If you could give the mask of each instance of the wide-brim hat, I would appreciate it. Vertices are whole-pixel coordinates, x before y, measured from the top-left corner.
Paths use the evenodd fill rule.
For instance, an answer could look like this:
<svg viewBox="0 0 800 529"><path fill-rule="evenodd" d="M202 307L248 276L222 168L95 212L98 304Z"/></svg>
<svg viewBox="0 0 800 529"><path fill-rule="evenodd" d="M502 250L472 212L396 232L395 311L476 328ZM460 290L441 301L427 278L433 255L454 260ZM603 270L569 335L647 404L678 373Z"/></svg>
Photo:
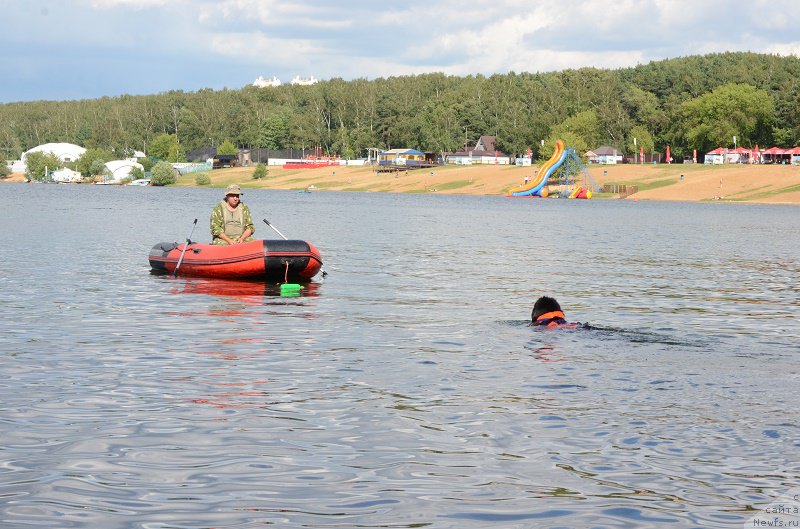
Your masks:
<svg viewBox="0 0 800 529"><path fill-rule="evenodd" d="M241 190L239 186L235 184L232 184L227 187L226 192L226 196L231 195L240 195L242 194Z"/></svg>

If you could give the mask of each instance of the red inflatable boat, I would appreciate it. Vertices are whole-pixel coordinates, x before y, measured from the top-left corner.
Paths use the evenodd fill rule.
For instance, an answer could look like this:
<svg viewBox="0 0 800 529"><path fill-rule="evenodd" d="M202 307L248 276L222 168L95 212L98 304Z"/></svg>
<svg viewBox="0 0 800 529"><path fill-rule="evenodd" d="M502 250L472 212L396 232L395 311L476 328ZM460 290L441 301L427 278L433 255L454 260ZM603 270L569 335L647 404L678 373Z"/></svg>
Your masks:
<svg viewBox="0 0 800 529"><path fill-rule="evenodd" d="M153 273L173 274L183 252L183 256L177 275L218 278L260 278L285 282L309 280L320 271L322 265L321 254L312 244L299 240L256 240L249 242L232 245L216 245L192 243L187 245L176 243L159 243L152 248L149 255L149 261Z"/></svg>

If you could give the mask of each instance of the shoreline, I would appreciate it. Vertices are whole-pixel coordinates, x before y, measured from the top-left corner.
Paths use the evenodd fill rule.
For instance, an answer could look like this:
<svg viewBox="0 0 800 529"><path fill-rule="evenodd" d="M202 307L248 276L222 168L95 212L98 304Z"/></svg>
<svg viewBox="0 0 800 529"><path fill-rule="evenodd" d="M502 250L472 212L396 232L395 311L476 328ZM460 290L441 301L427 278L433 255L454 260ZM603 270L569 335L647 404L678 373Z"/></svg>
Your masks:
<svg viewBox="0 0 800 529"><path fill-rule="evenodd" d="M258 181L252 178L255 167L239 167L209 171L211 186L223 188L232 183L237 183L244 189L269 189L326 191L381 192L505 196L524 182L525 177L534 177L538 167L480 165L466 166L449 165L430 169L418 169L394 173L377 174L372 166L332 166L309 169L284 169L278 166L269 166L269 176ZM715 165L676 164L642 165L626 164L622 165L595 165L587 167L593 185L638 186L638 191L624 199L691 202L709 201L800 205L800 166L780 165ZM176 187L207 187L195 185L194 174L179 175ZM598 199L620 199L618 193L601 193L594 195ZM24 176L16 173L0 182L24 182ZM556 193L559 185L550 185L550 193ZM581 185L584 178L580 175L576 181Z"/></svg>

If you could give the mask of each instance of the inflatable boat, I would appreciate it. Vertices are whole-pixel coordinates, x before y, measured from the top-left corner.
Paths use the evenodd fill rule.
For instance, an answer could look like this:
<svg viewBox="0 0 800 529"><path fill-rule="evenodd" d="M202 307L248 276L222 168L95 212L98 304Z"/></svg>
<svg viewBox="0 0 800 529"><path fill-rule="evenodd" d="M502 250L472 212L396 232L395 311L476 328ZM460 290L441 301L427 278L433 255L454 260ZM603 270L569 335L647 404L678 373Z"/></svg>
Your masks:
<svg viewBox="0 0 800 529"><path fill-rule="evenodd" d="M216 245L193 243L158 243L150 250L149 259L152 272L156 274L173 274L178 266L178 275L183 276L238 279L245 278L260 278L285 282L310 280L320 271L322 264L320 252L311 244L301 240L255 240L250 242L232 245Z"/></svg>

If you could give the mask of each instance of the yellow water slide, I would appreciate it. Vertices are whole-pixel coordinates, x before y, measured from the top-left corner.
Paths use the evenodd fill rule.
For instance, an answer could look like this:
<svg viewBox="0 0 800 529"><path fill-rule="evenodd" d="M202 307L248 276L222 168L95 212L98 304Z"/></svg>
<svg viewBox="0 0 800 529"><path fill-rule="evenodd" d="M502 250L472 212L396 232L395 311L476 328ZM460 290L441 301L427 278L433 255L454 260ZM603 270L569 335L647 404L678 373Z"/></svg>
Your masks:
<svg viewBox="0 0 800 529"><path fill-rule="evenodd" d="M555 145L554 152L552 156L539 168L535 176L530 183L510 192L512 196L532 196L530 195L542 196L542 190L546 184L549 177L563 162L565 158L565 147L562 140L558 140Z"/></svg>

